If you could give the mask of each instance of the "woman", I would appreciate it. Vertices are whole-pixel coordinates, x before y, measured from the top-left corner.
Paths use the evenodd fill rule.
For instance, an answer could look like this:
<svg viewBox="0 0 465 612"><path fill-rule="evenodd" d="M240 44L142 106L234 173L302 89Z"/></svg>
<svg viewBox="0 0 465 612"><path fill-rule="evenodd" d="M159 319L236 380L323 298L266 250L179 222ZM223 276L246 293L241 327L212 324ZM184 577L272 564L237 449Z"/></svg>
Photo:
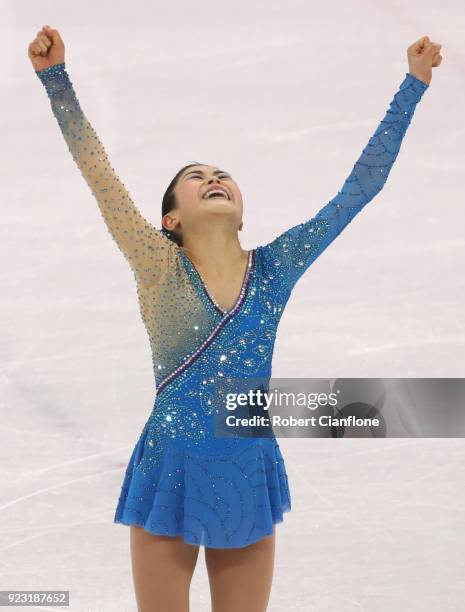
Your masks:
<svg viewBox="0 0 465 612"><path fill-rule="evenodd" d="M134 272L142 317L149 336L157 391L152 411L129 460L113 522L130 525L133 572L138 608L142 611L183 612L189 609L189 588L200 546L204 546L214 612L261 612L267 609L273 572L275 537L274 526L292 506L284 462L275 436L215 436L215 391L217 381L270 379L271 359L278 324L294 285L311 264L373 197L381 190L395 160L417 104L430 82L432 67L441 64L440 47L424 36L408 48L409 69L387 112L340 191L315 217L288 229L269 244L247 251L241 248L237 232L242 229L243 198L235 180L225 170L196 162L179 170L163 197L161 231L156 228L140 214L109 162L105 150L80 107L64 64L64 45L58 31L45 25L28 47L29 57L50 98L52 108L74 160L94 193L107 227Z"/></svg>

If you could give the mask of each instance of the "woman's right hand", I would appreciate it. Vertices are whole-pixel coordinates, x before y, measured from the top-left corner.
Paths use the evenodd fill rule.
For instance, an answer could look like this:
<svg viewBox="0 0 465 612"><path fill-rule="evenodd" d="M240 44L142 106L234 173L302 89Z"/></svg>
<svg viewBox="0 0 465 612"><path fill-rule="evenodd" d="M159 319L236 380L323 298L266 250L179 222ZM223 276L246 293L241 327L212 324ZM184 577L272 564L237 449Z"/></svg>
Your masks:
<svg viewBox="0 0 465 612"><path fill-rule="evenodd" d="M28 56L35 70L38 71L63 62L65 61L65 49L63 41L58 31L45 25L37 34L33 41L29 44L28 51Z"/></svg>

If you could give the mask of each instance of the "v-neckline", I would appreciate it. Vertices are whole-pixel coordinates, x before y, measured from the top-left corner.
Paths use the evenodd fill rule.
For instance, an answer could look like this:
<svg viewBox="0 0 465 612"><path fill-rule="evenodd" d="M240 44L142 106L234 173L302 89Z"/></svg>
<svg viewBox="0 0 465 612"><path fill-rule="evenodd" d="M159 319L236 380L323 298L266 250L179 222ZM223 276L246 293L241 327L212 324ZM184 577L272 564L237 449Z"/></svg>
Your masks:
<svg viewBox="0 0 465 612"><path fill-rule="evenodd" d="M239 307L246 295L249 278L253 270L255 258L254 255L255 249L249 250L246 268L243 277L240 291L233 306L229 309L225 310L219 305L205 282L197 268L181 247L179 250L189 268L194 274L201 288L204 295L215 308L223 317L235 311Z"/></svg>

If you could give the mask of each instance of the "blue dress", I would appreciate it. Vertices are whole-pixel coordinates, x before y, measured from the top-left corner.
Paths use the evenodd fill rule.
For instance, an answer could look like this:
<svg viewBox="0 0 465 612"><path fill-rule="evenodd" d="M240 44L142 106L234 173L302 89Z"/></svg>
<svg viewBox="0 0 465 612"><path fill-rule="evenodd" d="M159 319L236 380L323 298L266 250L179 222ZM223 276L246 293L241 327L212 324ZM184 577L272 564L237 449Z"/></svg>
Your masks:
<svg viewBox="0 0 465 612"><path fill-rule="evenodd" d="M50 98L52 109L73 157L96 199L108 229L133 270L142 319L147 331L151 347L156 391L152 410L129 459L114 517L114 523L142 526L151 533L172 536L182 535L186 543L216 548L244 547L272 534L274 527L291 508L291 495L284 461L276 437L219 437L214 435L215 383L219 377L270 379L273 349L278 325L289 297L298 279L359 212L383 187L419 100L428 86L408 72L382 120L338 193L313 218L288 229L269 243L250 250L241 290L233 307L226 312L217 304L185 250L174 243L142 216L109 162L103 146L81 109L64 63L37 72Z"/></svg>

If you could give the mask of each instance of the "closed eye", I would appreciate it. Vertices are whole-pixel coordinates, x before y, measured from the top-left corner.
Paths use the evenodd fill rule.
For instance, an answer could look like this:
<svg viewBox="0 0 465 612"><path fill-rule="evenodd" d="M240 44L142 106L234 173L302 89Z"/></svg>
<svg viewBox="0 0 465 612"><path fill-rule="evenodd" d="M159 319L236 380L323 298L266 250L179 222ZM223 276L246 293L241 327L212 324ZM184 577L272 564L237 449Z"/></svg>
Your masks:
<svg viewBox="0 0 465 612"><path fill-rule="evenodd" d="M187 177L185 178L203 178L202 174L200 173L189 173L191 174ZM226 179L230 179L231 181L232 177L228 174L224 173L216 176L222 177Z"/></svg>

